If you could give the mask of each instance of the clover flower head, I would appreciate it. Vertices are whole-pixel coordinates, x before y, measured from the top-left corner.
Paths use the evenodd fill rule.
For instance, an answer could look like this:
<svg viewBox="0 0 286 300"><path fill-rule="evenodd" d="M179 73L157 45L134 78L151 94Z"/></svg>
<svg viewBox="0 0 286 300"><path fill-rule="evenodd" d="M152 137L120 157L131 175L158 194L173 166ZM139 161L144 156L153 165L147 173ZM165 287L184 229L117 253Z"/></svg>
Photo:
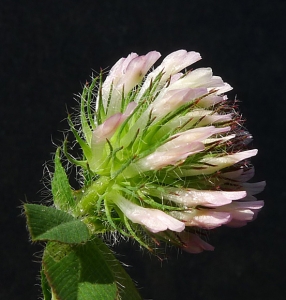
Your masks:
<svg viewBox="0 0 286 300"><path fill-rule="evenodd" d="M257 150L248 148L251 136L242 125L241 117L237 110L237 102L228 100L225 93L233 88L219 77L213 75L211 68L202 68L186 71L186 68L201 59L200 53L180 50L169 54L157 67L151 68L161 56L159 52L153 51L141 56L132 53L116 62L105 79L101 73L85 85L81 96L80 115L80 127L75 126L69 118L71 129L83 153L82 159L76 159L69 154L66 141L63 148L68 159L80 168L83 181L81 190L75 192L77 200L76 205L69 209L74 216L83 220L94 234L115 231L132 238L148 249L152 249L161 241L174 244L191 253L196 253L206 250L213 250L213 247L201 239L198 234L203 229L212 229L223 225L236 227L244 225L255 218L258 212L263 206L263 201L259 201L253 196L263 190L265 182L247 183L254 176L254 169L249 159L257 154Z"/></svg>

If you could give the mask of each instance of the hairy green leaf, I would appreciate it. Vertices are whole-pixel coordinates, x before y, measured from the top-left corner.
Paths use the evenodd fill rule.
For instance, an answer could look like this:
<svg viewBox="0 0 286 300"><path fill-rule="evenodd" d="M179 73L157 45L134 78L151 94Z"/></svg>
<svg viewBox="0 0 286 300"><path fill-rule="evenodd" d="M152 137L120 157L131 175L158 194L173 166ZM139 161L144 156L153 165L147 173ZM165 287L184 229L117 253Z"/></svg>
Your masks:
<svg viewBox="0 0 286 300"><path fill-rule="evenodd" d="M24 207L27 219L28 227L33 241L41 240L45 240L58 241L64 243L81 243L87 241L89 238L89 231L86 225L81 221L76 219L72 216L64 212L51 207L47 207L42 205L32 204L25 204Z"/></svg>
<svg viewBox="0 0 286 300"><path fill-rule="evenodd" d="M55 169L51 185L52 185L52 191L54 203L56 207L62 210L66 211L70 210L70 208L74 207L75 204L71 188L65 171L61 163L60 158L60 148L58 148L56 152L54 163L55 163Z"/></svg>
<svg viewBox="0 0 286 300"><path fill-rule="evenodd" d="M131 279L106 245L99 238L95 238L85 244L73 245L63 244L56 242L49 242L44 252L43 261L43 269L53 294L53 299L62 300L114 300L118 299L127 300L138 300L142 299L138 293Z"/></svg>

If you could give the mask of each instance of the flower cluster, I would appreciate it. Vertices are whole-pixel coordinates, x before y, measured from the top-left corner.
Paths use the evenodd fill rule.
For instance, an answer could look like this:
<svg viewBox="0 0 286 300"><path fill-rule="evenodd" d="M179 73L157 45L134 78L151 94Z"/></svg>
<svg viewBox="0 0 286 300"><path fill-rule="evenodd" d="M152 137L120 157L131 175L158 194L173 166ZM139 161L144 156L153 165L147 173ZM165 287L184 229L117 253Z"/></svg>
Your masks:
<svg viewBox="0 0 286 300"><path fill-rule="evenodd" d="M83 153L83 159L77 160L68 153L67 142L64 143L64 153L71 162L80 167L83 181L81 190L73 192L76 198L76 207L69 209L74 216L83 220L94 234L117 231L126 236L134 238L144 247L151 249L158 244L160 240L177 245L190 253L197 253L203 250L213 250L213 247L199 237L200 229L212 229L222 225L241 226L254 219L259 210L263 207L263 201L259 201L253 196L263 190L265 182L251 183L246 182L254 176L254 170L249 159L257 154L257 149L248 150L248 145L252 138L242 125L236 102L228 100L225 93L233 88L219 77L213 76L211 68L202 68L186 71L187 67L201 59L199 53L180 50L168 55L157 68L151 68L161 56L156 50L142 56L132 53L125 58L121 58L112 68L104 81L102 73L85 86L81 96L80 127L75 126L69 118L71 129Z"/></svg>

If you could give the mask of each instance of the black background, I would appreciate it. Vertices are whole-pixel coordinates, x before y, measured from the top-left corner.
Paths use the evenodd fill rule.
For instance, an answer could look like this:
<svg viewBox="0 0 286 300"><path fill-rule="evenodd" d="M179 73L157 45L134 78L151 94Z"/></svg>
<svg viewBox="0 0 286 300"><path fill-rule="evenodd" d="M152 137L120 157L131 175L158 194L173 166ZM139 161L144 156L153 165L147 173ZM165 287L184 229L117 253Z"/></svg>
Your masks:
<svg viewBox="0 0 286 300"><path fill-rule="evenodd" d="M211 232L209 242L217 247L214 251L197 255L179 254L175 250L169 251L169 260L162 263L128 243L123 243L116 250L123 255L119 258L131 266L129 272L137 282L144 298L157 300L180 299L242 299L246 300L285 299L285 212L286 208L285 161L285 54L285 26L286 2L281 0L241 1L154 1L66 1L8 1L2 0L0 4L0 81L1 189L1 258L0 299L36 299L41 296L37 278L40 269L39 246L31 244L20 209L21 201L39 202L41 198L43 163L50 160L55 148L51 141L59 144L63 137L61 131L67 128L66 117L66 108L75 106L74 95L80 92L83 84L93 70L112 66L115 61L133 51L142 55L151 50L160 51L163 56L178 49L199 51L204 59L194 67L211 66L215 75L219 75L234 87L234 91L228 93L229 98L238 97L241 101L241 110L247 121L247 127L254 137L254 147L259 148L259 155L252 160L256 167L256 180L267 180L267 188L260 198L265 200L265 206L256 221L241 229L230 229L224 228Z"/></svg>

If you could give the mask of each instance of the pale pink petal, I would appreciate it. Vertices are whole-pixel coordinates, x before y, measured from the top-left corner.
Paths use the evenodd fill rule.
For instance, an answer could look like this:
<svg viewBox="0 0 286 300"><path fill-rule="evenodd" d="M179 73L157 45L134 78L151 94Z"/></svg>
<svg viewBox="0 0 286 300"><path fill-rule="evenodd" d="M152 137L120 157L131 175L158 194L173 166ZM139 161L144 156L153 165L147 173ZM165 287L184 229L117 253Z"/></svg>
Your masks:
<svg viewBox="0 0 286 300"><path fill-rule="evenodd" d="M246 182L251 179L254 175L254 167L248 168L250 169L244 169L246 168L242 167L240 169L233 171L229 172L225 172L221 174L221 176L222 178L234 180L238 182Z"/></svg>
<svg viewBox="0 0 286 300"><path fill-rule="evenodd" d="M202 228L211 229L215 228L227 223L231 220L232 216L230 213L224 212L218 212L210 210L206 210L204 211L200 211L200 213L194 217L194 218L190 224L187 222L184 224L187 226L197 226Z"/></svg>
<svg viewBox="0 0 286 300"><path fill-rule="evenodd" d="M165 166L170 165L175 165L176 163L185 159L189 156L196 153L203 151L205 149L204 145L201 141L212 135L229 131L230 127L215 128L213 125L208 127L203 127L191 129L181 133L175 135L170 137L170 141L157 148L155 152L140 160L137 165L141 171L152 170L156 170L160 169Z"/></svg>
<svg viewBox="0 0 286 300"><path fill-rule="evenodd" d="M234 191L230 192L222 191L214 191L202 190L188 189L182 192L178 191L176 193L163 195L165 196L163 197L174 202L179 203L188 207L192 205L198 205L210 207L215 207L225 205L230 203L234 200L240 199L246 196L246 191Z"/></svg>
<svg viewBox="0 0 286 300"><path fill-rule="evenodd" d="M107 119L93 131L92 140L92 144L99 143L111 138L116 130L123 122L126 118L132 114L137 105L138 104L134 102L130 102L127 106L127 107L124 113L117 113L113 115Z"/></svg>
<svg viewBox="0 0 286 300"><path fill-rule="evenodd" d="M216 94L219 95L232 89L230 85L226 83L225 84L221 78L222 77L214 76L212 74L212 69L210 68L199 68L190 72L184 77L178 80L171 85L170 85L169 89L174 89L191 87L192 88L203 87L208 88L209 92L210 91L214 89L216 90Z"/></svg>
<svg viewBox="0 0 286 300"><path fill-rule="evenodd" d="M195 123L197 127L198 126L207 126L220 122L226 122L232 120L232 114L218 115L220 114L215 113L211 110L199 109L194 109L194 110L190 112L183 116L178 117L180 118L175 118L169 122L165 125L169 130L172 128L181 126L187 122L189 123L185 126L186 129L191 128Z"/></svg>
<svg viewBox="0 0 286 300"><path fill-rule="evenodd" d="M200 142L212 135L215 128L212 126L208 126L210 127L201 127L188 130L174 135L170 137L170 141L158 148L168 150L181 144L196 142Z"/></svg>
<svg viewBox="0 0 286 300"><path fill-rule="evenodd" d="M255 210L260 209L263 207L264 203L264 201L260 200L258 201L236 201L226 205L216 208L215 210L219 211L223 211L230 212L237 209L248 209Z"/></svg>
<svg viewBox="0 0 286 300"><path fill-rule="evenodd" d="M231 134L233 135L230 135L218 138L209 138L203 141L205 145L206 144L217 142L225 142L234 138L235 138L235 134Z"/></svg>
<svg viewBox="0 0 286 300"><path fill-rule="evenodd" d="M253 210L254 215L253 216L252 221L254 221L257 217L260 210L260 209L256 210Z"/></svg>
<svg viewBox="0 0 286 300"><path fill-rule="evenodd" d="M254 215L254 212L251 210L247 209L241 210L242 209L238 209L230 212L232 219L234 219L240 221L251 221Z"/></svg>
<svg viewBox="0 0 286 300"><path fill-rule="evenodd" d="M174 135L170 137L170 141L164 144L157 149L159 151L163 150L168 151L175 147L176 147L180 145L195 142L200 142L215 134L222 133L226 132L230 130L230 127L215 128L214 126L210 126L206 127L201 127L188 130L185 131Z"/></svg>
<svg viewBox="0 0 286 300"><path fill-rule="evenodd" d="M227 227L231 227L235 228L242 227L246 225L247 225L248 222L246 221L244 221L233 219L228 223L226 225Z"/></svg>
<svg viewBox="0 0 286 300"><path fill-rule="evenodd" d="M191 51L190 53L185 50L178 50L168 55L158 67L154 71L150 72L145 80L143 85L135 100L137 103L142 96L149 87L151 82L161 73L163 73L160 82L160 87L162 87L168 79L174 75L190 65L201 59L201 57L199 53ZM174 82L178 80L178 77L174 77Z"/></svg>
<svg viewBox="0 0 286 300"><path fill-rule="evenodd" d="M214 94L207 96L203 98L199 101L197 105L198 105L199 107L208 108L221 102L227 100L227 96L222 96Z"/></svg>
<svg viewBox="0 0 286 300"><path fill-rule="evenodd" d="M157 120L161 118L170 112L176 109L182 105L188 102L190 102L207 94L207 90L204 88L200 88L196 89L184 88L186 89L170 90L166 89L166 93L161 93L156 99L150 106L149 110L151 111L152 109L152 115L156 116Z"/></svg>
<svg viewBox="0 0 286 300"><path fill-rule="evenodd" d="M177 73L173 75L170 77L170 84L174 83L176 81L182 77L183 75L183 73Z"/></svg>
<svg viewBox="0 0 286 300"><path fill-rule="evenodd" d="M111 87L117 86L119 80L126 70L127 67L131 60L139 56L135 53L130 53L127 58L123 58L119 59L111 69L102 86L102 94L103 104L106 109L107 102L109 95Z"/></svg>
<svg viewBox="0 0 286 300"><path fill-rule="evenodd" d="M254 175L255 171L254 167L252 167L248 169L243 171L243 172L237 179L238 181L243 182L249 181Z"/></svg>
<svg viewBox="0 0 286 300"><path fill-rule="evenodd" d="M159 52L155 51L151 51L145 55L144 58L144 63L141 70L142 74L146 75L146 74L155 63L161 56L161 54Z"/></svg>
<svg viewBox="0 0 286 300"><path fill-rule="evenodd" d="M124 91L124 95L130 92L130 90L140 82L146 74L150 68L158 59L161 56L159 52L152 51L147 54L139 57L136 53L131 53L127 58L123 58L118 61L111 69L109 74L104 82L102 86L102 99L104 107L107 108L107 103L111 93L110 103L108 109L107 113L107 117L119 112L120 107L121 103L122 92Z"/></svg>
<svg viewBox="0 0 286 300"><path fill-rule="evenodd" d="M131 62L138 57L139 57L137 53L133 53L133 52L129 54L126 59L123 60L123 64L122 62L120 73L119 71L117 74L119 78L117 79L120 79L121 75L126 73L126 71Z"/></svg>
<svg viewBox="0 0 286 300"><path fill-rule="evenodd" d="M184 223L179 221L171 216L157 209L145 208L135 204L128 200L120 196L115 196L113 201L120 209L126 216L126 217L134 223L140 224L146 227L146 229L154 233L167 230L168 229L174 231L179 232L183 231L185 227Z"/></svg>
<svg viewBox="0 0 286 300"><path fill-rule="evenodd" d="M250 183L242 183L242 188L247 191L247 193L251 195L255 195L263 191L266 185L266 182L264 181L260 181L262 182Z"/></svg>
<svg viewBox="0 0 286 300"><path fill-rule="evenodd" d="M218 95L220 95L229 91L233 89L232 86L227 83L223 83L223 85L215 88L217 96Z"/></svg>
<svg viewBox="0 0 286 300"><path fill-rule="evenodd" d="M164 78L169 78L169 76L181 71L182 70L187 67L201 59L201 57L199 53L194 51L188 52L185 50L179 50L174 52L173 52L167 56L165 58L161 64L158 68L164 71Z"/></svg>
<svg viewBox="0 0 286 300"><path fill-rule="evenodd" d="M214 247L201 239L200 237L192 233L189 233L184 231L180 233L178 233L178 235L179 237L184 244L185 245L181 248L185 251L191 253L199 253L203 251L204 250L209 251L213 251L214 249Z"/></svg>
<svg viewBox="0 0 286 300"><path fill-rule="evenodd" d="M246 202L250 202L257 201L257 198L249 194L248 194L242 199L241 200L241 201Z"/></svg>
<svg viewBox="0 0 286 300"><path fill-rule="evenodd" d="M246 202L236 201L226 205L216 208L215 207L215 211L222 212L227 212L231 214L232 219L228 226L237 227L243 226L248 222L253 220L256 216L259 210L263 207L264 203L264 201L254 201Z"/></svg>
<svg viewBox="0 0 286 300"><path fill-rule="evenodd" d="M221 177L224 178L234 180L236 180L241 177L244 171L242 167L240 169L233 171L229 172L225 172L221 174Z"/></svg>
<svg viewBox="0 0 286 300"><path fill-rule="evenodd" d="M121 123L122 115L121 113L117 113L107 119L92 132L91 145L92 156L90 161L89 162L89 166L91 170L95 172L95 171L99 169L103 162L102 158L102 154L104 150L107 139L110 139L113 135L116 130Z"/></svg>
<svg viewBox="0 0 286 300"><path fill-rule="evenodd" d="M212 111L212 114L204 116L204 117L198 124L198 126L204 126L213 124L221 122L226 122L232 120L232 114L227 114L223 115L215 114L214 115Z"/></svg>
<svg viewBox="0 0 286 300"><path fill-rule="evenodd" d="M213 75L212 70L211 68L199 68L190 72L185 76L179 80L175 82L172 86L173 90L175 88L191 87L192 88L200 87L204 87L208 88L209 87L212 80Z"/></svg>
<svg viewBox="0 0 286 300"><path fill-rule="evenodd" d="M187 130L183 132L174 135L169 138L174 140L171 141L180 142L202 141L204 140L211 136L216 134L228 132L230 129L230 127L221 127L217 128L213 126L209 126L205 127L201 127Z"/></svg>
<svg viewBox="0 0 286 300"><path fill-rule="evenodd" d="M258 200L256 201L239 201L233 202L229 205L224 205L226 206L222 207L228 211L230 211L236 209L246 209L257 210L261 209L264 205L264 201L262 200Z"/></svg>
<svg viewBox="0 0 286 300"><path fill-rule="evenodd" d="M155 51L152 51L145 55L136 57L130 61L123 75L120 79L118 83L117 88L125 86L124 87L124 91L125 95L136 85L139 83L151 67L159 58L161 56L160 53Z"/></svg>
<svg viewBox="0 0 286 300"><path fill-rule="evenodd" d="M140 160L137 164L141 171L153 170L157 170L169 165L174 165L184 160L189 156L196 153L203 151L205 148L203 143L199 142L194 142L183 145L178 145L173 148L170 148L166 151L162 151L156 150L155 152Z"/></svg>
<svg viewBox="0 0 286 300"><path fill-rule="evenodd" d="M137 103L133 101L134 102L130 102L127 106L125 111L122 116L122 121L123 121L132 114L134 110L137 106L138 105Z"/></svg>
<svg viewBox="0 0 286 300"><path fill-rule="evenodd" d="M113 81L113 84L117 85L117 82L125 71L130 62L130 61L139 56L135 53L132 53L128 55L127 58L123 58L119 59L111 69L103 84L103 90L105 90L105 88L110 86L112 83Z"/></svg>
<svg viewBox="0 0 286 300"><path fill-rule="evenodd" d="M249 158L256 155L258 151L257 149L252 149L254 150L248 150L229 155L228 155L221 157L215 157L205 158L200 161L203 163L209 164L206 167L202 168L202 164L193 166L193 168L191 169L186 170L182 171L182 175L185 176L190 176L207 174L211 174L217 171L227 167L235 164L241 161ZM194 167L198 167L199 169L194 168ZM209 165L213 165L214 166L209 166Z"/></svg>
<svg viewBox="0 0 286 300"><path fill-rule="evenodd" d="M100 125L93 131L92 140L92 144L99 143L105 141L111 137L114 133L120 124L122 116L121 112L116 114L112 115L112 116L105 120L105 122Z"/></svg>
<svg viewBox="0 0 286 300"><path fill-rule="evenodd" d="M186 226L195 226L207 229L212 229L220 226L227 223L231 220L231 214L227 212L220 212L204 209L206 210L179 211L174 211L170 213L171 215L172 216L185 223Z"/></svg>
<svg viewBox="0 0 286 300"><path fill-rule="evenodd" d="M230 130L230 127L226 127L216 128L213 126L210 126L206 127L201 127L187 130L183 132L174 135L170 137L170 141L157 148L157 151L172 151L174 148L187 144L202 142L205 142L206 139L211 136L215 134L222 133L224 133Z"/></svg>

